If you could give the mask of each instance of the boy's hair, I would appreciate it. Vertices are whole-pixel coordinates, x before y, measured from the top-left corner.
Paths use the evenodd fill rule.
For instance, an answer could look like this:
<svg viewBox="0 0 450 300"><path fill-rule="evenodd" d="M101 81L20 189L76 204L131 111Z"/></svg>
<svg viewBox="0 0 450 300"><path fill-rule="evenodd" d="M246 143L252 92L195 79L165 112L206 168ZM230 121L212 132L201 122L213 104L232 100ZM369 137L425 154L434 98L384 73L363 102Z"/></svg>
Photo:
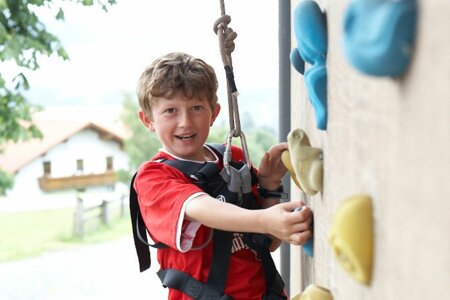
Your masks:
<svg viewBox="0 0 450 300"><path fill-rule="evenodd" d="M217 95L218 81L214 69L208 64L202 60L182 52L174 52L163 56L157 59L144 71L139 80L137 89L137 93L140 107L147 116L151 116L152 109L152 105L157 98L162 97L170 99L180 93L184 96L191 98L195 97L207 100L213 110L217 102Z"/></svg>

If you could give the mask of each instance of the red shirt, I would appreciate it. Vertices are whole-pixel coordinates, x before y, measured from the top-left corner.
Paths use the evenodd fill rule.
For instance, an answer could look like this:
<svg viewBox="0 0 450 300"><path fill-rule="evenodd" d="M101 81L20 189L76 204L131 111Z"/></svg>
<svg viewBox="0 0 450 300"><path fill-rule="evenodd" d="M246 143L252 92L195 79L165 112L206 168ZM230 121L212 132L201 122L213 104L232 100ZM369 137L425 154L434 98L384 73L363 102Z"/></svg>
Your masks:
<svg viewBox="0 0 450 300"><path fill-rule="evenodd" d="M156 160L163 159L172 159L176 158L165 152L161 151L149 161L143 164L138 171L134 185L137 192L139 204L144 221L154 242L161 242L170 247L159 249L157 257L162 270L170 268L182 271L203 282L207 281L212 255L212 242L208 242L212 235L211 229L198 223L184 219L185 207L189 200L205 193L180 171ZM240 233L234 233L232 244L232 252L225 291L226 294L237 300L260 300L266 289L262 265L255 252L245 244ZM191 298L174 289L169 289L169 300L187 300ZM243 152L239 147L232 146L232 159L236 161L245 160ZM217 160L219 168L223 167L223 160ZM195 250L199 245L201 249Z"/></svg>

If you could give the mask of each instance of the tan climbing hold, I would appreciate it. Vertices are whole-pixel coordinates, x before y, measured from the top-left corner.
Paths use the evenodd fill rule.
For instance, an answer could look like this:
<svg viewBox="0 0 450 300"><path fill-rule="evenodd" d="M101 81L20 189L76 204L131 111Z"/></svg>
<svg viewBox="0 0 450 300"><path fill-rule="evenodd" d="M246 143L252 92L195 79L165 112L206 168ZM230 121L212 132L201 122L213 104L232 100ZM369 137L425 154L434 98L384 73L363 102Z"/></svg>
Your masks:
<svg viewBox="0 0 450 300"><path fill-rule="evenodd" d="M356 280L364 284L368 285L371 280L373 253L373 227L372 206L370 197L366 195L355 195L343 201L336 211L329 234L329 241L332 251L341 267L352 277Z"/></svg>
<svg viewBox="0 0 450 300"><path fill-rule="evenodd" d="M300 294L292 298L291 300L333 300L333 297L329 290L320 286L313 284L311 284Z"/></svg>
<svg viewBox="0 0 450 300"><path fill-rule="evenodd" d="M288 135L288 146L290 157L290 161L299 186L306 194L313 195L322 190L323 174L323 154L321 149L312 147L306 134L303 130L298 128L291 131Z"/></svg>
<svg viewBox="0 0 450 300"><path fill-rule="evenodd" d="M285 150L282 154L281 158L283 163L288 170L291 178L297 186L297 187L301 188L300 184L297 179L294 168L293 167L290 159L290 155L289 150Z"/></svg>

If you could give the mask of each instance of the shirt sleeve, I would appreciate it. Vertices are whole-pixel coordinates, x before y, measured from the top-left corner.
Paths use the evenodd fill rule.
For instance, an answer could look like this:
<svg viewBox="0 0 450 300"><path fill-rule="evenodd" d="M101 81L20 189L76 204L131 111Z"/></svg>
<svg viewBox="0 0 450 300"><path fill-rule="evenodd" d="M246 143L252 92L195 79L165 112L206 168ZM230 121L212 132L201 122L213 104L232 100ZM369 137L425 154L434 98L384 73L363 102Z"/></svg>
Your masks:
<svg viewBox="0 0 450 300"><path fill-rule="evenodd" d="M187 220L184 217L187 204L193 199L205 193L180 171L174 168L159 162L148 162L141 167L136 177L135 184L139 204L144 221L152 239L156 242L161 242L182 252L186 252L192 248L196 234L201 225L200 223Z"/></svg>

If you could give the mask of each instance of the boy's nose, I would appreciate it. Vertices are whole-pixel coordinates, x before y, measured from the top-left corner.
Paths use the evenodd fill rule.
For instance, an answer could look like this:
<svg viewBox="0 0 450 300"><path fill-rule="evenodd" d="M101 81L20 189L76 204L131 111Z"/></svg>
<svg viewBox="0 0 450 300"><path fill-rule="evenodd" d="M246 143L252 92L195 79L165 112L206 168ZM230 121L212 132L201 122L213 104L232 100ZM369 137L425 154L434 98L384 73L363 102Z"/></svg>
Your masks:
<svg viewBox="0 0 450 300"><path fill-rule="evenodd" d="M184 127L188 126L191 122L191 117L189 113L188 112L184 112L180 114L179 121L179 125L180 127Z"/></svg>

